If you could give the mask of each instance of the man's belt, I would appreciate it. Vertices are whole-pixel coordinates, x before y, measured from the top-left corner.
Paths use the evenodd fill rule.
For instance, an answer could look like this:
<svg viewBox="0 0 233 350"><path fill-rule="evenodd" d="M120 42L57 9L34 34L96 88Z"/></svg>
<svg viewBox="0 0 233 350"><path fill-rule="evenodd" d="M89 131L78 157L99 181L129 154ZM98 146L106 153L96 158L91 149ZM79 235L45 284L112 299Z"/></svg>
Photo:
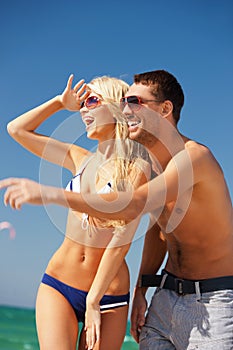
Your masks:
<svg viewBox="0 0 233 350"><path fill-rule="evenodd" d="M166 289L172 290L181 295L186 294L192 294L197 292L197 288L199 289L200 293L204 293L209 292L220 290L233 289L233 276L227 276L208 279L201 280L197 281L178 278L169 274L165 273L161 275L142 275L141 280L140 287L160 287Z"/></svg>

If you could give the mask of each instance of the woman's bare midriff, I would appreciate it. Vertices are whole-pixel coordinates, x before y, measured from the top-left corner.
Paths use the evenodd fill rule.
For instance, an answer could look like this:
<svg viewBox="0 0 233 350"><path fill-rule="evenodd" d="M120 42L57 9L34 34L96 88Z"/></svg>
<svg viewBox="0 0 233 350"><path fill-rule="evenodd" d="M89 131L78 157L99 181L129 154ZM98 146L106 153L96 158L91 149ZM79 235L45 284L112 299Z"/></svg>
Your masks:
<svg viewBox="0 0 233 350"><path fill-rule="evenodd" d="M88 291L90 288L95 277L100 262L106 248L98 248L84 245L67 238L65 238L60 248L55 253L47 266L46 273L66 284L81 290ZM116 295L126 294L129 290L129 273L127 265L124 259L117 274L111 283L105 294Z"/></svg>

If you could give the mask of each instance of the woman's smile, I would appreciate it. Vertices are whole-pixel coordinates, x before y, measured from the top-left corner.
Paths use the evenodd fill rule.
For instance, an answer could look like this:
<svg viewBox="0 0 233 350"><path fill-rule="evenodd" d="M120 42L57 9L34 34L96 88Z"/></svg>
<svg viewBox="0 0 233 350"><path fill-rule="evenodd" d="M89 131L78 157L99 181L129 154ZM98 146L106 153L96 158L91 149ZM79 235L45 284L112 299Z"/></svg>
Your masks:
<svg viewBox="0 0 233 350"><path fill-rule="evenodd" d="M95 118L89 115L82 117L82 119L85 125L86 125L86 130L92 123L93 125L93 123L95 120Z"/></svg>

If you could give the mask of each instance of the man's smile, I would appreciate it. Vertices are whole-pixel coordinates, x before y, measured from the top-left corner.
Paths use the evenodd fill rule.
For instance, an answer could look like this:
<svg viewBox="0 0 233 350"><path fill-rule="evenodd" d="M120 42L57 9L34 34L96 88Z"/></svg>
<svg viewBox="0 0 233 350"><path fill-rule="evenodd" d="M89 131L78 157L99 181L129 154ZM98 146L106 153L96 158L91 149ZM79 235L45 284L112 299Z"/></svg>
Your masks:
<svg viewBox="0 0 233 350"><path fill-rule="evenodd" d="M141 119L134 115L129 115L131 116L127 116L127 120L128 128L130 132L135 131L136 131L138 127L141 123L142 122Z"/></svg>

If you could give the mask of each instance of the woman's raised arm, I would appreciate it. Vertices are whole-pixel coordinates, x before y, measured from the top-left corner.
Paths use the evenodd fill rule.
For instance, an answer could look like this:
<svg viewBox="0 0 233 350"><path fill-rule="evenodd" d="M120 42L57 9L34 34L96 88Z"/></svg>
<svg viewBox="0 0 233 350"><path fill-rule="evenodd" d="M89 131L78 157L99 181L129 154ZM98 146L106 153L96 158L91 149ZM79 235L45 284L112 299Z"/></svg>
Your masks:
<svg viewBox="0 0 233 350"><path fill-rule="evenodd" d="M75 169L73 158L78 152L82 156L86 155L88 152L80 147L59 141L47 136L36 133L35 131L42 123L56 112L66 109L70 111L78 111L80 108L80 103L87 97L89 93L85 91L86 86L83 79L78 82L72 90L73 74L68 79L66 87L61 95L58 95L44 103L32 109L16 118L7 124L7 128L10 135L20 144L25 148L34 154L49 161L69 169L74 173Z"/></svg>

